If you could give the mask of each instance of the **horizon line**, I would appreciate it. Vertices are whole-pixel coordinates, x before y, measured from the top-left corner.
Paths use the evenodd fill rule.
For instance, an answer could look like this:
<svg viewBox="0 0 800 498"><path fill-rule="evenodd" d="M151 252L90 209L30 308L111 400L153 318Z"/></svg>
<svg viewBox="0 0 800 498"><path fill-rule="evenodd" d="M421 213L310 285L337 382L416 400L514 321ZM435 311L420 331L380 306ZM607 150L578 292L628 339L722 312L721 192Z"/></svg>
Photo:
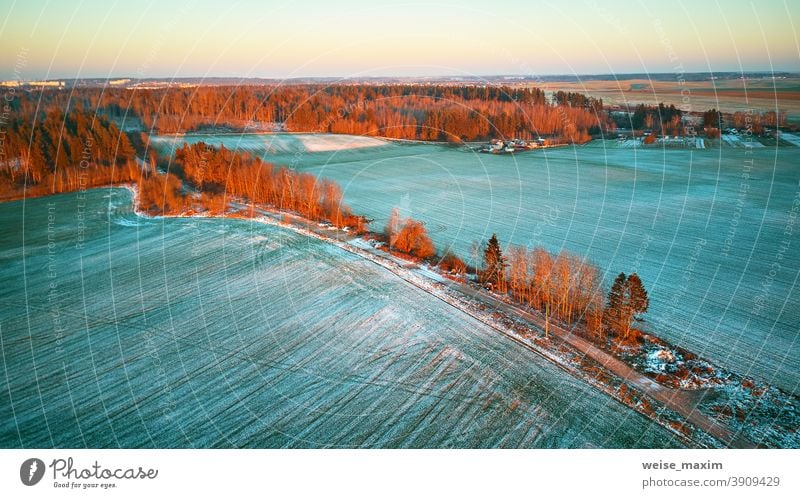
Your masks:
<svg viewBox="0 0 800 498"><path fill-rule="evenodd" d="M386 79L411 80L426 79L456 80L461 79L476 80L494 78L513 78L523 80L531 80L560 77L575 79L590 77L604 77L618 79L627 76L702 75L710 77L717 75L761 75L800 76L800 71L794 70L760 70L688 71L683 72L665 71L652 72L586 73L552 73L530 74L508 73L493 73L466 75L438 75L434 74L410 76L406 75L380 75L346 76L321 75L313 76L238 76L234 75L200 76L149 76L145 77L126 75L63 77L49 77L24 79L12 78L4 79L3 82L16 81L23 83L34 81L70 81L127 79L133 81L140 81L157 80L161 81L194 80L268 80L277 81L310 80L316 79L345 81L351 80Z"/></svg>

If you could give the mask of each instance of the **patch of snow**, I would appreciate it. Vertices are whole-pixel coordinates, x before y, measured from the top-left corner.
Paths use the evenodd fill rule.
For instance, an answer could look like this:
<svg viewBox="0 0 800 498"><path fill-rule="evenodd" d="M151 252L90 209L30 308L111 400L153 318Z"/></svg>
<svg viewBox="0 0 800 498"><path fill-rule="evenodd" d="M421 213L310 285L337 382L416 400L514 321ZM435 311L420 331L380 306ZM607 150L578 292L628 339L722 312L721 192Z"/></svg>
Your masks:
<svg viewBox="0 0 800 498"><path fill-rule="evenodd" d="M320 152L335 151L369 147L374 147L386 145L386 142L377 138L371 137L351 135L310 134L308 135L297 135L297 137L308 152Z"/></svg>
<svg viewBox="0 0 800 498"><path fill-rule="evenodd" d="M437 282L443 283L446 280L438 272L432 269L426 265L422 265L415 270L415 271L420 274Z"/></svg>
<svg viewBox="0 0 800 498"><path fill-rule="evenodd" d="M661 348L654 350L647 354L645 367L645 371L657 373L668 371L668 367L674 365L676 361L675 354L670 350Z"/></svg>
<svg viewBox="0 0 800 498"><path fill-rule="evenodd" d="M783 132L785 133L780 133L779 137L784 140L798 147L800 147L800 136Z"/></svg>

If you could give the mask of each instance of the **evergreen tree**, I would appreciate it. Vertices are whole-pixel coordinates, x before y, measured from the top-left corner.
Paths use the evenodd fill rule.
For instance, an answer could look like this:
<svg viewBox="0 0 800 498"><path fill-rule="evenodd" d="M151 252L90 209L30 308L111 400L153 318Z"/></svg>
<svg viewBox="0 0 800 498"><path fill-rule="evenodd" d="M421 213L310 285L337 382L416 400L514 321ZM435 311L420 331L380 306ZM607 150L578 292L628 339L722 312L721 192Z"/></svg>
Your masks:
<svg viewBox="0 0 800 498"><path fill-rule="evenodd" d="M623 339L628 339L630 333L632 320L641 320L640 315L647 311L649 304L647 293L638 275L634 273L627 277L621 272L615 280L608 295L608 306L607 311L610 324L618 332L622 333Z"/></svg>
<svg viewBox="0 0 800 498"><path fill-rule="evenodd" d="M640 321L641 319L640 315L647 312L649 304L649 298L641 280L635 272L627 278L627 285L630 301L630 305L632 316L635 320Z"/></svg>
<svg viewBox="0 0 800 498"><path fill-rule="evenodd" d="M626 276L625 274L621 272L614 281L608 295L608 303L606 311L609 324L611 328L617 330L622 318L621 314L624 307L625 298Z"/></svg>
<svg viewBox="0 0 800 498"><path fill-rule="evenodd" d="M484 269L482 277L482 282L492 284L494 290L504 293L506 289L505 267L507 266L505 257L503 255L496 234L493 234L488 243L484 253Z"/></svg>

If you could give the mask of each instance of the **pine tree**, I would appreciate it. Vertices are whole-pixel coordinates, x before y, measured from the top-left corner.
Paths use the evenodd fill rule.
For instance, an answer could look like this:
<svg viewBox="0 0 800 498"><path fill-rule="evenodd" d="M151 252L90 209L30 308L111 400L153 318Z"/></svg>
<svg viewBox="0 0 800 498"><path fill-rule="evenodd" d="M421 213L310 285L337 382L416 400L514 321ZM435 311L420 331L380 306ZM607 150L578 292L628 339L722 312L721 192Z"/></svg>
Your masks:
<svg viewBox="0 0 800 498"><path fill-rule="evenodd" d="M608 295L608 303L607 310L608 322L612 329L618 329L621 323L623 318L622 314L625 306L626 282L626 275L621 272L614 281Z"/></svg>
<svg viewBox="0 0 800 498"><path fill-rule="evenodd" d="M649 304L649 299L646 291L640 279L636 273L634 273L627 278L627 285L630 302L631 317L639 322L641 319L640 315L647 312ZM628 331L630 327L630 323L628 323Z"/></svg>
<svg viewBox="0 0 800 498"><path fill-rule="evenodd" d="M494 290L501 292L505 292L505 274L506 260L502 253L496 234L493 234L488 243L484 253L484 269L482 277L482 282L492 284Z"/></svg>
<svg viewBox="0 0 800 498"><path fill-rule="evenodd" d="M647 311L649 304L647 293L638 275L634 273L626 278L625 273L620 273L615 280L608 295L608 306L607 311L610 324L619 332L623 332L623 339L628 339L630 333L632 320L641 320L640 315Z"/></svg>

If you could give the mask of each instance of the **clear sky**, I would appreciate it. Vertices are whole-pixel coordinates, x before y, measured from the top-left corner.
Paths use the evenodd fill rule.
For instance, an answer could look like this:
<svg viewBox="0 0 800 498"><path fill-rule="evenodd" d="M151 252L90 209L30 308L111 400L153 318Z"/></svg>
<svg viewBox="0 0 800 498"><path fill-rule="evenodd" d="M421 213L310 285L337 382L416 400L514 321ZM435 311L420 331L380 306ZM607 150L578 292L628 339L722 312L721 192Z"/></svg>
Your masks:
<svg viewBox="0 0 800 498"><path fill-rule="evenodd" d="M226 76L245 77L474 75L505 74L532 75L643 72L708 71L800 71L800 2L793 0L742 1L738 0L602 1L488 1L390 2L346 0L325 2L168 0L121 1L115 0L0 0L0 78L132 77Z"/></svg>

